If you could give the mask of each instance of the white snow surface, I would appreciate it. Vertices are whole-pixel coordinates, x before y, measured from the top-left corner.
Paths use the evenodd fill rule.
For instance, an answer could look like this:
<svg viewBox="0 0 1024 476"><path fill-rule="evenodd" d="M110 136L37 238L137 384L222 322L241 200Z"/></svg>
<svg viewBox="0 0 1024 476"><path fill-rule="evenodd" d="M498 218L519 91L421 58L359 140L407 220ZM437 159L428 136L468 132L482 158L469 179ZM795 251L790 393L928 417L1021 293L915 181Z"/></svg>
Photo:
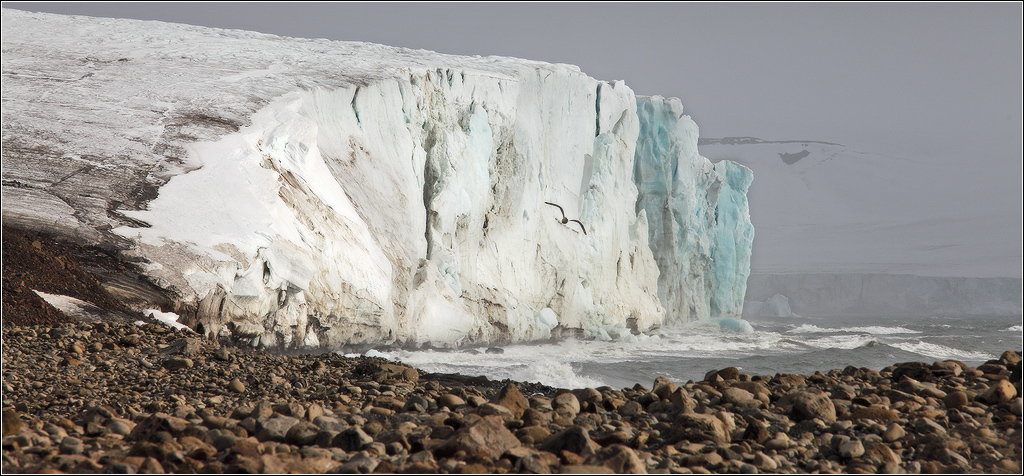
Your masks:
<svg viewBox="0 0 1024 476"><path fill-rule="evenodd" d="M33 290L33 292L49 304L66 315L87 320L96 320L101 318L102 311L90 302L81 300L70 296L46 293L38 290Z"/></svg>
<svg viewBox="0 0 1024 476"><path fill-rule="evenodd" d="M193 330L186 325L178 322L179 317L178 314L171 312L165 312L155 309L148 309L143 311L144 314L156 320L160 321L169 327L173 327L179 329L186 329Z"/></svg>
<svg viewBox="0 0 1024 476"><path fill-rule="evenodd" d="M696 154L696 128L674 100L672 112L683 125L659 134L689 148L675 182L708 184L714 194L697 204L701 225L688 228L691 242L677 242L649 232L648 211L639 205L634 166L641 130L637 96L623 83L591 79L574 66L498 57L459 57L372 44L299 39L161 23L26 13L3 9L4 220L128 246L156 282L178 296L180 309L195 311L207 335L232 335L266 347L329 347L365 343L454 346L470 343L527 341L550 338L556 329L577 329L586 337L621 340L664 324L666 293L689 305L681 320L740 315L749 265L751 229L745 195L751 172L733 163L714 165ZM675 278L683 261L703 273L702 279ZM660 269L653 248L673 255Z"/></svg>

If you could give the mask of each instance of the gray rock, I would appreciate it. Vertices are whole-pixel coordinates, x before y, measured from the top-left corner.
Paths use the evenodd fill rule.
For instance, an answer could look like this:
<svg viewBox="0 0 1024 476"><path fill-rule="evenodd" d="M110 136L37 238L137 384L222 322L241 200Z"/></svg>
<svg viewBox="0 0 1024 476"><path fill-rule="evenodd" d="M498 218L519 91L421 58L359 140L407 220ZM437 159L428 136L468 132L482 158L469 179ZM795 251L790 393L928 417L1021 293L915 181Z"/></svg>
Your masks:
<svg viewBox="0 0 1024 476"><path fill-rule="evenodd" d="M70 436L62 438L59 448L60 454L70 454L74 455L84 453L84 445L82 440Z"/></svg>
<svg viewBox="0 0 1024 476"><path fill-rule="evenodd" d="M890 424L882 435L883 441L887 442L891 442L899 440L905 437L906 433L902 426L895 422L890 423Z"/></svg>
<svg viewBox="0 0 1024 476"><path fill-rule="evenodd" d="M755 453L753 460L753 464L759 468L766 471L773 471L777 469L778 465L776 461L771 457L766 455L759 451Z"/></svg>
<svg viewBox="0 0 1024 476"><path fill-rule="evenodd" d="M922 434L930 434L945 435L947 432L943 427L930 418L924 417L917 419L914 423L914 428L917 433Z"/></svg>
<svg viewBox="0 0 1024 476"><path fill-rule="evenodd" d="M333 473L359 473L363 474L372 473L380 463L376 458L365 451L360 451L345 463L337 468L331 471Z"/></svg>
<svg viewBox="0 0 1024 476"><path fill-rule="evenodd" d="M564 449L585 457L593 454L600 448L590 437L588 430L579 426L574 426L550 436L539 446L539 449L557 454Z"/></svg>
<svg viewBox="0 0 1024 476"><path fill-rule="evenodd" d="M163 364L166 369L171 370L178 370L182 369L191 368L194 366L193 360L188 358L175 357L166 360Z"/></svg>
<svg viewBox="0 0 1024 476"><path fill-rule="evenodd" d="M260 424L261 428L257 432L257 438L262 441L271 440L273 441L284 442L289 430L300 421L298 418L289 416L282 416L274 418L270 418Z"/></svg>
<svg viewBox="0 0 1024 476"><path fill-rule="evenodd" d="M339 433L334 439L331 444L348 452L358 451L368 446L373 442L373 438L368 435L361 427L355 426L347 429Z"/></svg>
<svg viewBox="0 0 1024 476"><path fill-rule="evenodd" d="M111 433L119 435L128 435L132 429L132 425L127 422L120 420L113 420L106 427Z"/></svg>
<svg viewBox="0 0 1024 476"><path fill-rule="evenodd" d="M850 459L859 457L863 455L865 450L863 444L858 440L854 439L841 444L838 449L841 456L846 459Z"/></svg>

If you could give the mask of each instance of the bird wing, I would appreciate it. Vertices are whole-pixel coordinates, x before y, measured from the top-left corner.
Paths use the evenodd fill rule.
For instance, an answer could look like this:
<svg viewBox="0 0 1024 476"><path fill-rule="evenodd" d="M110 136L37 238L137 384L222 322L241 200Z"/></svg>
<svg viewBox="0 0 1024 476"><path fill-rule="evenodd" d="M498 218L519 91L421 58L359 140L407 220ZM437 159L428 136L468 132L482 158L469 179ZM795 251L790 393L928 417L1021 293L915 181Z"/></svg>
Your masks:
<svg viewBox="0 0 1024 476"><path fill-rule="evenodd" d="M573 219L569 221L576 222L580 226L584 234L587 235L587 234L586 230L583 224L579 220Z"/></svg>
<svg viewBox="0 0 1024 476"><path fill-rule="evenodd" d="M543 202L546 204L551 205L557 207L560 211L562 215L563 219L565 219L566 218L564 212L564 211L561 206L554 203L548 202Z"/></svg>

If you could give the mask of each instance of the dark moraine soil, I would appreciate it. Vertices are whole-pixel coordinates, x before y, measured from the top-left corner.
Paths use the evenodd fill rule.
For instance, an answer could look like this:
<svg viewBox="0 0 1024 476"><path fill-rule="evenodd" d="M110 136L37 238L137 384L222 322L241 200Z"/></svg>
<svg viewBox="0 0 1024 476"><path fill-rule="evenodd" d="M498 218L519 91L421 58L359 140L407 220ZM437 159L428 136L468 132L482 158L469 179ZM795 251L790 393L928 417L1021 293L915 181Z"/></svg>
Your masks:
<svg viewBox="0 0 1024 476"><path fill-rule="evenodd" d="M333 353L283 355L234 347L152 322L137 326L137 312L104 291L79 258L84 252L69 245L4 228L3 293L3 473L74 472L78 473L163 472L188 473L474 473L1019 473L1021 468L1021 355L1015 350L975 368L956 361L898 363L880 370L850 367L803 375L750 376L731 368L711 370L701 382L673 382L663 378L626 388L555 389L536 384L454 375L426 374L405 365L376 358L346 358ZM110 310L99 320L77 321L33 299L32 289L77 297Z"/></svg>

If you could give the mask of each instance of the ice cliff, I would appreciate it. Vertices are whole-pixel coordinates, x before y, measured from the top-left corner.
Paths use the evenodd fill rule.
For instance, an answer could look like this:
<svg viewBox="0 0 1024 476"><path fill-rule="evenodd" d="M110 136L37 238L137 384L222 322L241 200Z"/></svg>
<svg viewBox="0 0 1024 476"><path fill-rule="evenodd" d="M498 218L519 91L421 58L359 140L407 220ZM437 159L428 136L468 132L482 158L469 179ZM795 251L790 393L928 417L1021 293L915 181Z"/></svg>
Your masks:
<svg viewBox="0 0 1024 476"><path fill-rule="evenodd" d="M745 195L752 176L747 168L728 162L713 164L696 154L697 128L674 99L638 98L624 83L594 80L572 66L496 57L461 57L368 44L298 39L160 23L35 14L3 9L3 220L115 247L176 299L176 310L201 325L204 333L245 339L266 347L336 347L350 343L454 344L525 341L572 333L604 339L626 339L670 321L740 314L749 264L752 233Z"/></svg>
<svg viewBox="0 0 1024 476"><path fill-rule="evenodd" d="M694 120L683 114L679 99L655 97L638 99L638 114L641 124L633 175L639 191L636 209L646 211L649 223L649 242L661 273L659 280L659 296L667 311L667 319L685 321L715 316L740 316L750 268L750 255L753 237L746 196L753 177L750 170L733 162L723 161L713 164L698 154L697 148L698 130Z"/></svg>

